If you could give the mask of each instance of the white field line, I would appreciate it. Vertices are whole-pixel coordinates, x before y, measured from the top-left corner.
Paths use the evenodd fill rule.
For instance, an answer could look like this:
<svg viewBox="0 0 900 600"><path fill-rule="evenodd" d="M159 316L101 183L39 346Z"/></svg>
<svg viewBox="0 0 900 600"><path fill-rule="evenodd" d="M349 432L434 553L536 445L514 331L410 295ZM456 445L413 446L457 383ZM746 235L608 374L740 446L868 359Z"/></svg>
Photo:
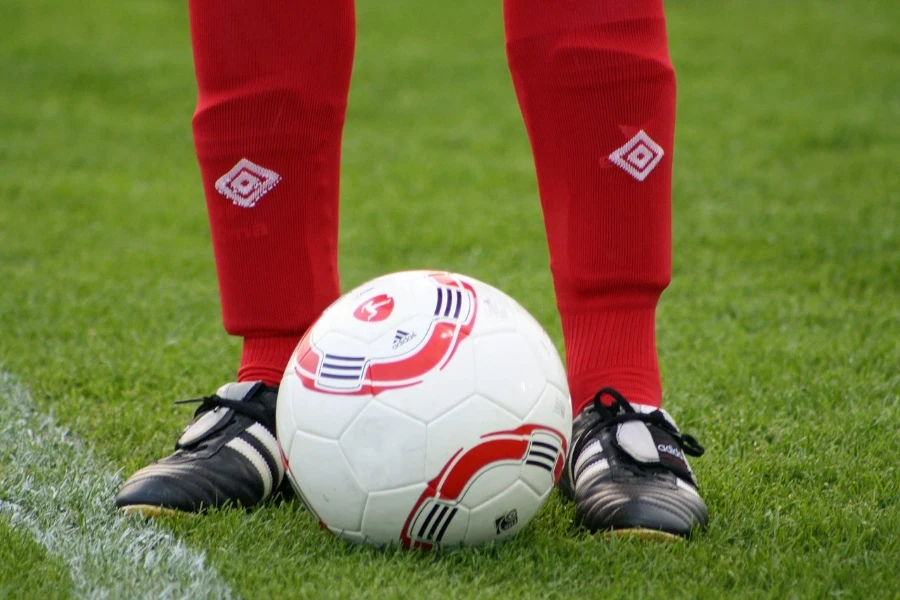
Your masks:
<svg viewBox="0 0 900 600"><path fill-rule="evenodd" d="M7 373L0 369L0 518L10 522L14 528L29 532L48 552L68 564L76 596L93 599L146 598L229 598L234 595L213 567L206 564L204 554L188 548L172 534L145 520L120 517L113 506L114 495L121 483L120 476L97 458L90 447L54 422L53 417L38 413L27 391Z"/></svg>

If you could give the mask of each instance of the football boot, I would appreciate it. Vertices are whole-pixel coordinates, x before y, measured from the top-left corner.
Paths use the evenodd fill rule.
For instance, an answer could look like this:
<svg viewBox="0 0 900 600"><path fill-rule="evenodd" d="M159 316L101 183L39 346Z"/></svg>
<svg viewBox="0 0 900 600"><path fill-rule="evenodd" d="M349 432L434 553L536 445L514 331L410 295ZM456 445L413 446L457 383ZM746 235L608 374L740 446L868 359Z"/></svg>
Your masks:
<svg viewBox="0 0 900 600"><path fill-rule="evenodd" d="M275 419L278 388L267 386L260 382L226 383L214 395L178 403L200 402L193 419L184 430L176 444L174 453L134 473L123 485L116 498L116 506L126 514L139 513L149 517L168 512L198 512L206 509L230 505L248 508L265 501L281 483L284 473L275 434Z"/></svg>
<svg viewBox="0 0 900 600"><path fill-rule="evenodd" d="M680 433L670 415L662 409L630 403L616 389L604 388L597 393L591 403L575 418L569 459L559 485L562 492L576 503L576 519L587 530L608 535L628 535L651 539L676 540L706 527L709 519L706 504L699 494L697 480L686 459L686 455L701 456L705 450L692 436ZM612 402L603 404L607 396Z"/></svg>

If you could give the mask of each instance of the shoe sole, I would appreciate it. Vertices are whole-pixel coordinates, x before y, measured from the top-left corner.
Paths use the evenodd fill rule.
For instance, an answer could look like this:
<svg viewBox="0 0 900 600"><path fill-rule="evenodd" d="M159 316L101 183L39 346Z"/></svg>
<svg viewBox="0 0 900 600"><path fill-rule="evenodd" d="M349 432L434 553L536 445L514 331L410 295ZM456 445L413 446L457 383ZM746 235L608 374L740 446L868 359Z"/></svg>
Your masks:
<svg viewBox="0 0 900 600"><path fill-rule="evenodd" d="M641 528L630 528L628 529L618 529L602 531L596 533L607 539L619 538L648 540L649 541L671 543L685 541L685 537L663 531Z"/></svg>
<svg viewBox="0 0 900 600"><path fill-rule="evenodd" d="M162 516L170 517L187 514L183 511L154 505L130 505L119 508L120 514L124 516L142 516L146 518L152 518Z"/></svg>

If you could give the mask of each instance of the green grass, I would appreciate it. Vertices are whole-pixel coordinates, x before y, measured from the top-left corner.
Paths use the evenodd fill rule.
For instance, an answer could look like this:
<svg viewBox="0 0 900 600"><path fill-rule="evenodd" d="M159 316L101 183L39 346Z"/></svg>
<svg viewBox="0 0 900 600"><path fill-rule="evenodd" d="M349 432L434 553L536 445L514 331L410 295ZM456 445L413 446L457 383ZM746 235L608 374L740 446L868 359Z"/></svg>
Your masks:
<svg viewBox="0 0 900 600"><path fill-rule="evenodd" d="M708 535L677 546L594 539L572 527L572 509L555 497L524 534L503 547L436 556L354 548L329 538L296 503L274 503L258 510L166 520L163 526L206 555L236 592L247 597L541 597L900 597L900 505L897 424L900 413L900 57L900 4L883 0L725 0L668 2L671 49L679 76L679 105L674 192L674 280L659 309L659 343L668 408L709 450L694 463L713 517ZM222 330L209 236L189 125L195 94L184 5L168 0L147 0L115 6L103 1L5 0L0 30L0 365L31 387L37 405L88 442L111 465L128 473L168 450L189 413L170 401L207 392L232 377L240 348ZM468 273L496 284L523 302L560 342L531 160L505 63L499 2L436 4L396 0L389 6L360 2L357 58L344 146L341 267L345 289L385 271L434 266ZM65 567L0 519L0 594L42 595L43 584L21 575L40 564L54 584L67 585Z"/></svg>
<svg viewBox="0 0 900 600"><path fill-rule="evenodd" d="M71 584L66 565L48 554L28 533L15 529L5 521L0 520L0 539L4 540L0 548L0 599L29 598L55 599L69 598Z"/></svg>

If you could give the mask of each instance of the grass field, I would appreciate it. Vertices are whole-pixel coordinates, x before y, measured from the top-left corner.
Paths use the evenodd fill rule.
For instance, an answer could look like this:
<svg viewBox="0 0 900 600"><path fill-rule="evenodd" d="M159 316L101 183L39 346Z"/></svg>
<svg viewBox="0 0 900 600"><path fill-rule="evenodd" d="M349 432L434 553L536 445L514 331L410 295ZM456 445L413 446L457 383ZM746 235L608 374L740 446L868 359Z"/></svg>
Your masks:
<svg viewBox="0 0 900 600"><path fill-rule="evenodd" d="M355 548L330 538L296 502L276 502L249 513L233 511L125 525L114 514L109 483L167 452L191 412L170 402L209 392L233 377L240 345L222 332L208 229L189 126L195 95L185 4L171 0L112 3L105 0L3 0L0 28L0 597L117 597L123 577L134 583L128 595L274 597L597 597L900 598L900 342L900 3L883 0L669 0L670 46L680 81L674 188L674 280L660 307L658 337L668 408L709 450L693 463L713 517L707 535L675 545L594 539L572 526L573 509L555 496L526 532L503 547L438 556ZM469 273L507 290L535 314L561 345L531 159L505 62L499 1L433 3L393 0L389 6L359 2L359 40L344 149L341 268L345 289L386 271L436 266ZM183 552L204 562L217 586L190 589L176 563ZM175 548L173 563L159 563L163 548Z"/></svg>

